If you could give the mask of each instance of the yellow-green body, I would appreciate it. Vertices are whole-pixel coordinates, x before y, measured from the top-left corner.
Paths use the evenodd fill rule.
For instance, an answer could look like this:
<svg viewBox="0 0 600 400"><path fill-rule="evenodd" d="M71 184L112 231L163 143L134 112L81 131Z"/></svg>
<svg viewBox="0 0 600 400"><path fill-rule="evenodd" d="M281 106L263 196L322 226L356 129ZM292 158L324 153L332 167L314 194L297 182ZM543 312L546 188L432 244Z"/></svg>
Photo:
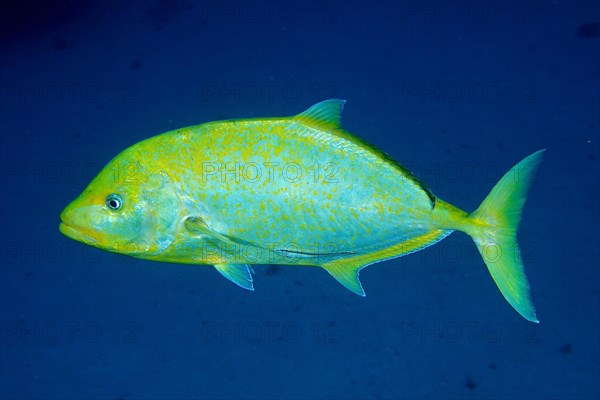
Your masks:
<svg viewBox="0 0 600 400"><path fill-rule="evenodd" d="M63 211L61 229L66 235L91 245L141 258L168 262L215 265L224 276L245 288L252 289L252 277L247 265L254 264L309 265L323 267L350 290L365 295L357 276L360 269L375 262L404 255L434 244L455 230L465 231L475 239L485 260L484 247L498 242L495 226L502 223L502 216L468 214L439 199L405 169L385 155L342 129L338 123L343 101L329 100L318 104L298 116L212 122L176 130L148 139L130 147L110 162L84 193ZM512 295L529 307L528 294L517 287ZM107 197L117 193L118 210L109 209ZM535 321L532 305L526 317Z"/></svg>
<svg viewBox="0 0 600 400"><path fill-rule="evenodd" d="M186 233L175 238L172 245L158 256L150 258L173 262L206 264L237 262L320 265L329 259L371 253L410 241L436 230L441 237L450 232L449 228L467 215L430 196L425 188L396 164L341 136L319 134L319 130L291 118L217 122L185 128L144 141L130 151L137 152L135 158L151 158L152 171L145 167L144 174L166 172L172 181L173 189L180 196L185 213L202 219L210 229L231 238L233 243L211 241L211 237L192 237ZM420 245L431 244L427 238ZM303 253L319 255L311 257Z"/></svg>

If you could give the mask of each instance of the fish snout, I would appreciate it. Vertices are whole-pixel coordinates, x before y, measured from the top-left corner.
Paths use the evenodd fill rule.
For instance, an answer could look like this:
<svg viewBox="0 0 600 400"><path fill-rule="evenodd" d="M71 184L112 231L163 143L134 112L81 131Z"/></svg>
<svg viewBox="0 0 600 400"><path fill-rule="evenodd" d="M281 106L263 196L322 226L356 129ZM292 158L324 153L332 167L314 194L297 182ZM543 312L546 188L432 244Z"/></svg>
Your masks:
<svg viewBox="0 0 600 400"><path fill-rule="evenodd" d="M60 218L59 231L66 236L70 238L84 243L93 245L98 242L95 232L90 227L86 227L86 210L79 206L75 201L67 206L60 214Z"/></svg>
<svg viewBox="0 0 600 400"><path fill-rule="evenodd" d="M61 212L60 217L60 219L61 223L65 223L68 224L71 219L72 215L72 211L71 211L69 206L68 206Z"/></svg>

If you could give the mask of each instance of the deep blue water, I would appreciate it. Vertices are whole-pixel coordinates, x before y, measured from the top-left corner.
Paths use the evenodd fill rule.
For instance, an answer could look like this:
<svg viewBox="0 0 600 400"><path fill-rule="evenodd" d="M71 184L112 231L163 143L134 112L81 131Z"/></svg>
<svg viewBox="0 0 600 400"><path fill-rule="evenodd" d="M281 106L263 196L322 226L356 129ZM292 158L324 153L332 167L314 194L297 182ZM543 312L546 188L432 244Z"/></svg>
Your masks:
<svg viewBox="0 0 600 400"><path fill-rule="evenodd" d="M522 1L272 2L194 1L80 2L56 1L44 5L31 2L2 9L0 64L1 221L0 330L0 395L1 399L347 398L599 398L599 76L599 4L592 1ZM540 324L528 323L501 297L469 237L458 232L425 251L367 268L360 274L368 297L354 296L323 271L315 268L256 266L255 293L239 289L210 268L141 261L96 250L63 237L58 231L59 213L116 153L145 138L180 127L217 119L293 115L331 96L347 99L343 122L345 128L382 149L420 176L440 198L472 212L504 172L534 150L548 148L525 209L518 235Z"/></svg>

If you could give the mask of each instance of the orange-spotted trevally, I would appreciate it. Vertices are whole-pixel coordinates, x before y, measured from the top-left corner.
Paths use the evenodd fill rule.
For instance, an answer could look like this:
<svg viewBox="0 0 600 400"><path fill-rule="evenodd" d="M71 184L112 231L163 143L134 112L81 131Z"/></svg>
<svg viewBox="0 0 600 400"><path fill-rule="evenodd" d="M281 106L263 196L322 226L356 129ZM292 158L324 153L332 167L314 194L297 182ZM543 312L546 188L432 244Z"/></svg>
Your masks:
<svg viewBox="0 0 600 400"><path fill-rule="evenodd" d="M508 302L527 320L538 322L516 239L516 233L528 189L542 157L543 150L534 153L515 165L496 185L476 211L467 213L441 200L405 168L386 155L341 128L341 112L345 101L332 99L318 103L299 115L290 117L225 120L179 129L150 138L128 148L113 159L88 186L61 214L60 231L67 236L89 245L139 258L166 262L213 265L222 275L244 288L253 290L251 264L305 265L322 267L343 285L356 294L365 295L359 279L359 271L370 264L402 256L431 246L456 230L466 233L473 239L496 284Z"/></svg>

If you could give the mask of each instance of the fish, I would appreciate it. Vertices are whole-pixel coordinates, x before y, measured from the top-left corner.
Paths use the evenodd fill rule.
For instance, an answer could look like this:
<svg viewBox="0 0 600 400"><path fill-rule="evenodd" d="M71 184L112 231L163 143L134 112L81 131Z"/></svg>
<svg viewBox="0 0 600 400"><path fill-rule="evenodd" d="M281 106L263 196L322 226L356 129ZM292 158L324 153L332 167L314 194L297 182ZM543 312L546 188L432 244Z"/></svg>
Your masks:
<svg viewBox="0 0 600 400"><path fill-rule="evenodd" d="M534 152L511 168L498 182L476 210L468 213L440 199L420 180L390 156L341 128L341 115L346 100L330 99L316 104L300 114L292 116L215 121L174 130L146 139L127 148L110 161L78 196L60 214L59 231L66 236L87 245L141 259L171 263L211 265L227 279L248 290L254 290L252 265L297 265L321 267L346 288L358 295L366 296L358 275L366 266L419 251L437 243L456 230L471 236L500 293L520 315L529 321L538 322L516 236L526 198L545 149Z"/></svg>

